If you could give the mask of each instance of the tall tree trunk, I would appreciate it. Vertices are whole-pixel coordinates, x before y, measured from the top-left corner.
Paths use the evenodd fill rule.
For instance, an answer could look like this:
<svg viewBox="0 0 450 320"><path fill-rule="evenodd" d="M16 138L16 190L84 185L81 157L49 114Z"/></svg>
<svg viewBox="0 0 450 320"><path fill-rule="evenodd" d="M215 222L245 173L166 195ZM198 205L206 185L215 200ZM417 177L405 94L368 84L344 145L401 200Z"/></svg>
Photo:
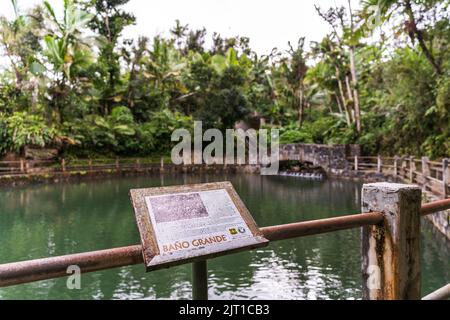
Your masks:
<svg viewBox="0 0 450 320"><path fill-rule="evenodd" d="M355 57L355 48L352 44L349 49L350 63L350 68L352 80L354 108L355 114L354 116L356 125L357 132L360 134L361 132L361 113L360 108L359 95L357 87L358 81L356 72ZM350 17L350 24L351 32L354 33L354 27L353 14L350 0L348 0L349 13Z"/></svg>
<svg viewBox="0 0 450 320"><path fill-rule="evenodd" d="M338 93L336 92L335 91L332 95L335 97L338 107L339 113L342 114L346 115L346 114L343 108L341 100ZM331 114L333 111L330 103L329 110Z"/></svg>
<svg viewBox="0 0 450 320"><path fill-rule="evenodd" d="M355 119L354 105L354 101L353 94L350 82L350 79L348 75L346 75L345 78L345 82L348 99L349 100L351 101L351 104L347 103L349 111L351 115L352 121L353 124Z"/></svg>
<svg viewBox="0 0 450 320"><path fill-rule="evenodd" d="M31 91L31 111L32 113L36 113L37 111L37 107L39 95L39 85L38 80L36 77L32 76L30 79Z"/></svg>
<svg viewBox="0 0 450 320"><path fill-rule="evenodd" d="M336 65L335 70L336 68L336 75L340 97L342 101L342 104L345 110L345 114L348 127L349 125L350 127L353 122L351 111L346 100L347 100L345 96L345 95L341 78L341 74L339 69Z"/></svg>
<svg viewBox="0 0 450 320"><path fill-rule="evenodd" d="M424 39L422 30L417 29L416 19L415 19L410 0L406 0L404 4L405 4L405 11L408 16L409 20L409 25L408 27L412 30L409 30L409 35L413 44L414 44L416 37L420 47L426 58L432 66L438 75L443 75L442 70L440 65L436 61L433 55L430 50L427 46ZM430 46L431 48L431 43Z"/></svg>
<svg viewBox="0 0 450 320"><path fill-rule="evenodd" d="M21 89L22 87L23 78L21 73L13 58L13 54L11 53L9 45L5 42L4 44L6 55L10 61L11 64L14 70L15 75L16 79L16 88Z"/></svg>
<svg viewBox="0 0 450 320"><path fill-rule="evenodd" d="M345 115L346 119L346 123L349 128L351 126L349 114L347 109L344 109L342 104L342 100L338 93L334 93L335 98L341 115ZM330 108L330 112L332 112L331 107Z"/></svg>
<svg viewBox="0 0 450 320"><path fill-rule="evenodd" d="M354 55L354 51L353 47L350 47L350 67L352 80L354 108L355 115L354 115L356 127L358 133L361 133L361 115L359 98L359 94L357 88L357 78L355 62Z"/></svg>
<svg viewBox="0 0 450 320"><path fill-rule="evenodd" d="M304 91L302 86L299 90L298 97L299 102L298 115L299 127L301 128L303 124L304 118Z"/></svg>
<svg viewBox="0 0 450 320"><path fill-rule="evenodd" d="M134 106L134 86L133 81L135 80L136 72L135 67L136 69L136 63L134 62L133 61L132 65L128 82L128 85L127 92L128 90L127 101L128 106L131 110Z"/></svg>

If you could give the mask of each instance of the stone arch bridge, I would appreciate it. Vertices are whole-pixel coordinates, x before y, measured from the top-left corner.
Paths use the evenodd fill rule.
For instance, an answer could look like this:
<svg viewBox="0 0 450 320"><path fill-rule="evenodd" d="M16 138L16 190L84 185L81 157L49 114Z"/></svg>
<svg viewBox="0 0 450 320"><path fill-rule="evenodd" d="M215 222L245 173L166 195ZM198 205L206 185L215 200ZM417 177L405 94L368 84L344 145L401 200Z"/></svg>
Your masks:
<svg viewBox="0 0 450 320"><path fill-rule="evenodd" d="M308 144L299 144L290 144L280 145L280 161L291 161L289 160L299 161L305 163L311 163L312 165L322 167L327 172L333 174L340 174L348 168L348 162L347 160L349 157L360 156L360 145L346 145L342 144L336 145Z"/></svg>

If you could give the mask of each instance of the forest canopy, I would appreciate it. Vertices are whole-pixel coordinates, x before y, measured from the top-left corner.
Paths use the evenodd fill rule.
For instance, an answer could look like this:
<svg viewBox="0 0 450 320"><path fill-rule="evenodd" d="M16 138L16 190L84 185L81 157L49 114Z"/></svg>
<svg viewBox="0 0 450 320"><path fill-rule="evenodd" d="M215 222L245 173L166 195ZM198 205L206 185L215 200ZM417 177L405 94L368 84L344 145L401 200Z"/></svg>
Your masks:
<svg viewBox="0 0 450 320"><path fill-rule="evenodd" d="M264 127L280 129L281 143L359 143L366 154L409 154L437 158L449 156L450 143L450 1L420 0L364 0L357 10L350 6L315 9L332 31L319 42L306 43L299 29L299 42L287 44L288 50L275 49L262 56L254 52L247 36L225 37L175 21L168 37L124 39L123 32L126 27L136 23L136 18L122 7L130 0L60 0L64 3L62 15L57 14L48 0L25 12L19 11L18 0L10 0L15 12L15 18L0 17L0 156L11 152L21 154L26 146L57 147L67 154L77 156L166 154L170 148L170 135L175 128L192 128L194 120L202 120L204 128L232 129L237 121L259 121ZM207 37L212 37L212 46L205 46Z"/></svg>

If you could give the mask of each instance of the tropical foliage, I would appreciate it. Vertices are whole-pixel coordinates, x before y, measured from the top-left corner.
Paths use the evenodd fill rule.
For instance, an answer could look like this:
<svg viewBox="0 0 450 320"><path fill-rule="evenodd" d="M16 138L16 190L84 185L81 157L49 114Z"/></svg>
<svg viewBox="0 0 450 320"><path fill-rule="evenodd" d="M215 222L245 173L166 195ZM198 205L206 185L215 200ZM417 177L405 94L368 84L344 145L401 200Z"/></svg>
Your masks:
<svg viewBox="0 0 450 320"><path fill-rule="evenodd" d="M316 7L317 13L332 31L320 41L308 44L301 36L296 44L287 43L287 51L275 50L265 55L256 54L250 47L250 39L243 37L225 38L215 32L212 36L212 46L206 46L207 30L195 30L177 20L168 37L123 39L123 30L136 22L135 17L122 8L130 0L61 0L64 8L59 14L48 0L26 12L20 11L16 0L12 0L15 18L0 17L0 51L2 55L0 78L0 155L12 152L20 154L26 146L55 146L72 155L146 155L167 153L171 146L170 135L175 128L192 128L194 120L202 120L204 128L212 127L224 130L243 120L253 124L260 121L268 128L280 128L281 142L328 143L360 143L366 153L427 155L434 158L448 156L450 147L450 2L446 0L363 1L356 10L350 6L329 8Z"/></svg>

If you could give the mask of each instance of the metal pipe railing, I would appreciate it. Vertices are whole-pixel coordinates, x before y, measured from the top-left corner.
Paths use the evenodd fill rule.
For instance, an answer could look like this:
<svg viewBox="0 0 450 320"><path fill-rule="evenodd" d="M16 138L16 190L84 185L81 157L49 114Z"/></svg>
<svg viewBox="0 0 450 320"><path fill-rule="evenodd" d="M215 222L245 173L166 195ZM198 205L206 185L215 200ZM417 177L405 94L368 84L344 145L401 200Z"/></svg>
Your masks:
<svg viewBox="0 0 450 320"><path fill-rule="evenodd" d="M450 299L450 283L445 286L433 292L422 298L422 300L445 300Z"/></svg>
<svg viewBox="0 0 450 320"><path fill-rule="evenodd" d="M0 287L8 286L43 280L54 278L67 276L67 268L71 265L78 265L83 273L143 263L141 245L132 245L134 246L123 247L90 252L66 255L62 256L18 262L0 265ZM376 224L382 221L382 214L374 212L310 221L261 228L261 231L268 240L274 241L347 229Z"/></svg>
<svg viewBox="0 0 450 320"><path fill-rule="evenodd" d="M130 246L75 254L11 263L0 265L0 287L4 287L14 285L55 278L68 276L67 271L68 266L75 265L79 266L83 273L97 271L136 264L143 263L141 244Z"/></svg>
<svg viewBox="0 0 450 320"><path fill-rule="evenodd" d="M364 213L331 218L309 221L260 228L266 238L271 241L284 240L299 237L319 234L365 226L370 225L375 225L383 221L383 214L376 212L369 213Z"/></svg>
<svg viewBox="0 0 450 320"><path fill-rule="evenodd" d="M421 210L421 214L425 216L426 215L441 211L448 209L450 209L450 197L449 199L439 200L433 202L427 203L422 205Z"/></svg>
<svg viewBox="0 0 450 320"><path fill-rule="evenodd" d="M143 263L141 244L130 246L82 253L18 262L4 264L0 265L0 287L4 287L37 281L67 276L67 268L72 265L77 265L83 273L91 272L131 265ZM260 228L262 232L267 239L271 241L275 241L330 232L355 228L370 225L375 225L383 222L383 214L376 212L371 212L317 220L301 222ZM421 214L424 215L450 208L450 199L447 199L423 205L421 209Z"/></svg>

